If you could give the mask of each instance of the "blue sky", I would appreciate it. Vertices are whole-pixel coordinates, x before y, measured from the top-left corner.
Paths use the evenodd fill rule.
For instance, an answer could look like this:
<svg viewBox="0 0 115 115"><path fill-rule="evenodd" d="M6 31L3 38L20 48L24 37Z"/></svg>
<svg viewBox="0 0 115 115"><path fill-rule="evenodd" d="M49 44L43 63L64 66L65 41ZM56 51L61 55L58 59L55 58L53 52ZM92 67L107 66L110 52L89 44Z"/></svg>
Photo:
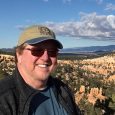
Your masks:
<svg viewBox="0 0 115 115"><path fill-rule="evenodd" d="M0 0L0 48L11 48L15 46L20 35L20 34L23 30L25 28L31 25L35 25L37 24L41 25L45 25L52 29L56 34L57 38L58 39L63 43L64 47L64 48L73 47L95 46L100 45L98 46L111 45L115 45L115 0Z"/></svg>

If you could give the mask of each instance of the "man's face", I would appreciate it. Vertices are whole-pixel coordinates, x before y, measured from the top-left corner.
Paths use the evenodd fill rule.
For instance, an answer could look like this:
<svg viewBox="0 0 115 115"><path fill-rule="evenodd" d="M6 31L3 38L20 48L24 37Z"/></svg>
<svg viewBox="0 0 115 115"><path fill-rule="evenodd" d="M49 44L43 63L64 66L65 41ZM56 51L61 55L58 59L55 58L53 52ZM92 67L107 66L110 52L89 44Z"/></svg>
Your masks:
<svg viewBox="0 0 115 115"><path fill-rule="evenodd" d="M52 42L46 41L47 42L43 42L37 45L31 46L33 45L27 45L25 49L24 49L22 54L19 55L18 53L17 57L18 61L17 65L20 72L23 77L26 77L26 79L39 80L43 81L48 79L49 75L55 70L57 63L57 56L58 50L56 46L57 45Z"/></svg>

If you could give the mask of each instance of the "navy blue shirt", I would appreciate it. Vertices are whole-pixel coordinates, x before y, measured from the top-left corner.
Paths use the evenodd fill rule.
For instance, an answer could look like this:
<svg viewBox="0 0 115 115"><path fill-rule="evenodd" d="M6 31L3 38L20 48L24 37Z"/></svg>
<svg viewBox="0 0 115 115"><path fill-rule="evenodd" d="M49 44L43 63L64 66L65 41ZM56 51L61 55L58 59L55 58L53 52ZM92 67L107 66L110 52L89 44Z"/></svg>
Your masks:
<svg viewBox="0 0 115 115"><path fill-rule="evenodd" d="M64 108L58 103L54 94L51 87L47 87L47 88L41 91L40 92L40 93L33 98L30 104L30 108L29 115L68 115Z"/></svg>

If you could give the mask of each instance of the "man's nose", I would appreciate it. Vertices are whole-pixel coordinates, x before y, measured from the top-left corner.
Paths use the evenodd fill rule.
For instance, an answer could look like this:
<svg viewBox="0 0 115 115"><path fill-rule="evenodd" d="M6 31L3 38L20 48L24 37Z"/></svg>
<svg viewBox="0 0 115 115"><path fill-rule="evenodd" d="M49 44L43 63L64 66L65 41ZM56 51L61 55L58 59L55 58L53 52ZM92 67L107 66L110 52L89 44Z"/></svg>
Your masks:
<svg viewBox="0 0 115 115"><path fill-rule="evenodd" d="M49 59L48 51L46 50L44 50L43 54L41 56L42 59L47 60Z"/></svg>

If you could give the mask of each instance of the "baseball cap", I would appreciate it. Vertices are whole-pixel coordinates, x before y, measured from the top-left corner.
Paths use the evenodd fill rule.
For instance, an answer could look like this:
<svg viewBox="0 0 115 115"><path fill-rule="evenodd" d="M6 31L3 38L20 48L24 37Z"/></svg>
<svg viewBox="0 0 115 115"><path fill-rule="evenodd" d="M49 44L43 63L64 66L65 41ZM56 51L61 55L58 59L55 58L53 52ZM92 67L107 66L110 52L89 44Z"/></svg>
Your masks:
<svg viewBox="0 0 115 115"><path fill-rule="evenodd" d="M18 46L19 46L25 43L30 44L28 45L32 45L40 43L48 40L53 41L54 41L55 44L56 42L57 47L60 49L64 48L63 47L62 43L56 39L56 37L53 31L48 28L44 26L36 25L32 25L34 26L31 26L25 29L22 33L18 41L17 47Z"/></svg>

